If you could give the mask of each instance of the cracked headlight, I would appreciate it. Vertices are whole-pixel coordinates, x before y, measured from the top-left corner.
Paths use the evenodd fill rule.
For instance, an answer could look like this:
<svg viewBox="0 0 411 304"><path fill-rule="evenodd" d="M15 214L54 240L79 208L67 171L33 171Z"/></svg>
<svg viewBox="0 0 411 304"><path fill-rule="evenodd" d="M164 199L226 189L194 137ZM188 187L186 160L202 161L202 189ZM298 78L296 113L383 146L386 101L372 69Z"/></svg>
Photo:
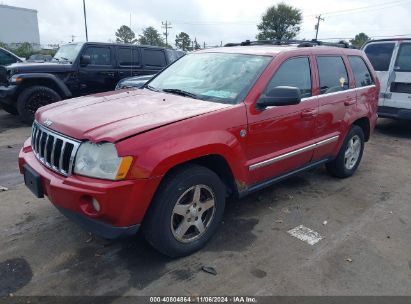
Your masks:
<svg viewBox="0 0 411 304"><path fill-rule="evenodd" d="M125 179L131 165L133 158L130 156L122 157L118 157L117 151L114 144L110 143L99 143L95 144L88 141L81 144L77 152L75 162L74 173L80 175L97 178L113 180Z"/></svg>

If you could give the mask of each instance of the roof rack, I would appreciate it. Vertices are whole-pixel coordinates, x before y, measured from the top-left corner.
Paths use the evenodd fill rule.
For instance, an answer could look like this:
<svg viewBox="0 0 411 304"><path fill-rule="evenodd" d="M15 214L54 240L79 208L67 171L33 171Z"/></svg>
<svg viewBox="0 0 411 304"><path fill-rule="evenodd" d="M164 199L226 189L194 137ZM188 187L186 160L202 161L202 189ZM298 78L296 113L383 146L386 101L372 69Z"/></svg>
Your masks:
<svg viewBox="0 0 411 304"><path fill-rule="evenodd" d="M284 45L297 44L297 47L305 47L324 46L328 46L344 48L356 48L353 46L349 45L349 43L342 40L337 43L331 42L326 42L313 39L314 40L261 40L253 41L247 40L243 42L239 43L229 43L225 44L225 47L241 46L260 45Z"/></svg>

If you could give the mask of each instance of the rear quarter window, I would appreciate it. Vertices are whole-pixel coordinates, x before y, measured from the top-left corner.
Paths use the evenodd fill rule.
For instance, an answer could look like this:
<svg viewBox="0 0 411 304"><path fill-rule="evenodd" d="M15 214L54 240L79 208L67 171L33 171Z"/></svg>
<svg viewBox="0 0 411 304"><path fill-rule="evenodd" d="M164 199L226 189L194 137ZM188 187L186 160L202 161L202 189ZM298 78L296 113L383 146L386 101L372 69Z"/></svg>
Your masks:
<svg viewBox="0 0 411 304"><path fill-rule="evenodd" d="M356 85L356 87L362 87L374 84L374 81L370 72L364 61L361 57L357 56L348 56L349 61L352 69L353 70L354 78Z"/></svg>
<svg viewBox="0 0 411 304"><path fill-rule="evenodd" d="M404 43L400 45L400 46L394 69L399 72L411 72L411 43Z"/></svg>
<svg viewBox="0 0 411 304"><path fill-rule="evenodd" d="M142 51L142 55L143 61L145 66L162 68L166 66L166 62L165 53L161 50L143 49Z"/></svg>
<svg viewBox="0 0 411 304"><path fill-rule="evenodd" d="M376 43L367 45L364 50L371 63L373 66L374 70L379 71L388 71L391 60L392 54L396 43L390 43Z"/></svg>

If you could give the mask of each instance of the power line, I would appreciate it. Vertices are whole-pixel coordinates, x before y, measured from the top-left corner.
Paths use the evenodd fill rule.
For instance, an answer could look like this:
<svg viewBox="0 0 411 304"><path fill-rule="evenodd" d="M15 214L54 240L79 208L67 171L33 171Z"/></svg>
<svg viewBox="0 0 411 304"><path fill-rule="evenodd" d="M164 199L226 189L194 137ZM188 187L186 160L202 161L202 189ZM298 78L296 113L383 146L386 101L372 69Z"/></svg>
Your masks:
<svg viewBox="0 0 411 304"><path fill-rule="evenodd" d="M404 4L411 1L409 0L399 0L395 1L383 3L372 5L361 7L349 9L334 11L324 13L322 14L331 17L343 15L352 13L353 12L363 12L372 10L376 10L383 9L396 6L402 4Z"/></svg>
<svg viewBox="0 0 411 304"><path fill-rule="evenodd" d="M354 12L361 13L366 12L372 10L376 10L394 7L398 5L407 3L411 1L411 0L399 0L383 3L355 8L327 12L320 14L328 17L332 17L337 16L354 13ZM198 22L182 21L177 21L173 24L186 25L212 26L215 25L254 25L261 21L259 20L257 21L246 20L242 21L235 21L231 22L223 21ZM317 17L317 15L311 14L309 15L303 15L303 18Z"/></svg>

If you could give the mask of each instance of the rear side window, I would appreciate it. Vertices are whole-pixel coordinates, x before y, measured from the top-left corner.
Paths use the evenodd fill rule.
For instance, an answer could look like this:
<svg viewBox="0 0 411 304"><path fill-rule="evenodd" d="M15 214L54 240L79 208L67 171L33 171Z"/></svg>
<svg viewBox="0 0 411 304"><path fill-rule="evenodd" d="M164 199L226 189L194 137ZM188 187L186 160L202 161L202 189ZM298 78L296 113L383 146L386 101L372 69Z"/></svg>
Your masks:
<svg viewBox="0 0 411 304"><path fill-rule="evenodd" d="M404 43L400 46L396 62L395 67L394 69L399 72L411 72L411 43Z"/></svg>
<svg viewBox="0 0 411 304"><path fill-rule="evenodd" d="M106 47L88 47L84 53L84 55L88 55L91 57L91 61L90 65L104 65L106 66L111 65L111 52L110 48Z"/></svg>
<svg viewBox="0 0 411 304"><path fill-rule="evenodd" d="M343 61L342 57L336 56L317 56L317 63L318 67L320 82L320 94L325 94L347 90L349 86L348 74Z"/></svg>
<svg viewBox="0 0 411 304"><path fill-rule="evenodd" d="M395 45L394 43L373 43L375 44L370 44L366 46L365 50L364 50L373 66L373 68L377 71L388 71L391 60L392 55Z"/></svg>
<svg viewBox="0 0 411 304"><path fill-rule="evenodd" d="M355 84L356 82L356 87L362 87L374 84L374 82L370 72L362 58L358 56L348 56L349 61L354 74Z"/></svg>
<svg viewBox="0 0 411 304"><path fill-rule="evenodd" d="M146 67L147 66L153 67L157 67L161 68L166 66L166 62L165 53L161 50L143 49L142 54L143 61Z"/></svg>
<svg viewBox="0 0 411 304"><path fill-rule="evenodd" d="M306 98L312 96L311 74L310 70L310 66L308 57L298 57L289 59L282 64L273 77L270 82L266 90L268 92L272 89L278 86L290 86L299 88L301 93L301 98Z"/></svg>
<svg viewBox="0 0 411 304"><path fill-rule="evenodd" d="M128 48L124 47L122 47L118 49L118 64L121 66L139 66L139 54L138 49L129 47Z"/></svg>

